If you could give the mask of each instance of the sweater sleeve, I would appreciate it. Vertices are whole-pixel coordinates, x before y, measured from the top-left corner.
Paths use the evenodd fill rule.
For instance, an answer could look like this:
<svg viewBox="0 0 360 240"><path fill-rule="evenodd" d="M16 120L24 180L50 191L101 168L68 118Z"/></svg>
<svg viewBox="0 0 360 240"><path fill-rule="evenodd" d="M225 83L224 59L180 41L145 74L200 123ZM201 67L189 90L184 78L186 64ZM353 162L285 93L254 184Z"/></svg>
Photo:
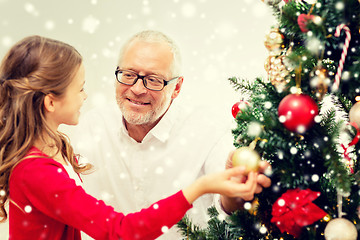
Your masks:
<svg viewBox="0 0 360 240"><path fill-rule="evenodd" d="M43 159L37 159L25 160L16 167L12 175L11 180L17 186L16 191L22 191L30 201L34 207L49 216L65 224L83 231L95 239L153 239L163 234L162 229L170 228L180 220L191 206L187 201L181 191L169 197L155 203L148 208L135 213L125 215L115 211L112 207L105 205L103 201L96 199L85 192L82 187L76 185L74 180L70 178L62 165L51 159Z"/></svg>

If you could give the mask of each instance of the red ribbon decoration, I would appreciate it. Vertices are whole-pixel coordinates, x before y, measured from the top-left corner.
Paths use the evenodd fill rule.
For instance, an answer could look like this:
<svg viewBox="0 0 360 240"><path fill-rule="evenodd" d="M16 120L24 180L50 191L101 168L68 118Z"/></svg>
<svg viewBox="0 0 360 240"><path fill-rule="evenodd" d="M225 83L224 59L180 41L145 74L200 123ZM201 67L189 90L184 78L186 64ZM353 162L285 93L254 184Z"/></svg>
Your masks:
<svg viewBox="0 0 360 240"><path fill-rule="evenodd" d="M320 192L314 192L309 189L303 190L297 188L295 189L291 189L286 192L273 204L272 211L272 216L271 222L276 224L282 233L287 232L297 238L300 236L302 228L305 226L310 225L327 215L328 214L312 202L314 200L320 196Z"/></svg>
<svg viewBox="0 0 360 240"><path fill-rule="evenodd" d="M348 162L348 166L352 175L354 172L354 170L351 165L351 158L350 158L348 153L347 152L348 148L358 143L358 142L360 138L360 131L358 125L354 122L350 122L350 125L354 127L357 130L356 135L349 144L348 147L345 147L344 144L341 144L341 145L344 150L344 157Z"/></svg>

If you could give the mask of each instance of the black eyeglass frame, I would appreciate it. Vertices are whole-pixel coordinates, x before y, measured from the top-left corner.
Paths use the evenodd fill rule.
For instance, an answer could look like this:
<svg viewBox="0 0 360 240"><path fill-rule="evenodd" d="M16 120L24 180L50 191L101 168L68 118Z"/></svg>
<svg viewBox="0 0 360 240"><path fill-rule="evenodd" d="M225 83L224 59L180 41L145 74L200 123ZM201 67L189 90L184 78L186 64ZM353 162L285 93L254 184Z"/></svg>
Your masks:
<svg viewBox="0 0 360 240"><path fill-rule="evenodd" d="M142 76L135 72L130 70L122 70L117 67L117 68L115 71L116 80L120 83L126 85L131 86L135 84L140 79L142 80L144 87L148 89L149 90L155 91L159 91L163 90L165 86L167 86L170 82L179 78L180 77L175 77L169 80L166 80L156 75L148 75ZM145 78L149 76L154 76L162 80L163 80L163 86L161 89L157 90L152 89L147 87L147 84ZM137 76L133 83L131 84L126 83L122 82L118 79L118 74L119 72L123 72L126 71L133 73Z"/></svg>

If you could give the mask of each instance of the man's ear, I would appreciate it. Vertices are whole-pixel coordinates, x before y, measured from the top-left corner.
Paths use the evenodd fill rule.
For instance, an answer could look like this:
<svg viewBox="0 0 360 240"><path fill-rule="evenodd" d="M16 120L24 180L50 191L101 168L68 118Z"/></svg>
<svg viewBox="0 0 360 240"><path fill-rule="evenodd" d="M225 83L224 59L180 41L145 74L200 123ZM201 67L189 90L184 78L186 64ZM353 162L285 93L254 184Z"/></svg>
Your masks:
<svg viewBox="0 0 360 240"><path fill-rule="evenodd" d="M51 94L47 94L44 99L44 106L46 111L50 112L54 112L55 110L55 99L53 95Z"/></svg>
<svg viewBox="0 0 360 240"><path fill-rule="evenodd" d="M179 77L177 81L176 86L172 95L171 98L174 99L179 95L183 81L183 77Z"/></svg>

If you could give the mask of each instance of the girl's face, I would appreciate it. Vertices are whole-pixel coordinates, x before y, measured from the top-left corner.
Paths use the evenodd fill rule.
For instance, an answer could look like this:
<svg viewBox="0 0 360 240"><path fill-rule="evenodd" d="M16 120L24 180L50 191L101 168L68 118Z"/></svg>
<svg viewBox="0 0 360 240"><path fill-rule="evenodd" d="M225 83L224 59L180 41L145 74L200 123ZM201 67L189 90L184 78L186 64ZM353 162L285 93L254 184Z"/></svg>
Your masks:
<svg viewBox="0 0 360 240"><path fill-rule="evenodd" d="M75 76L70 84L67 88L65 94L60 98L54 101L55 110L52 115L52 118L55 124L58 126L61 124L74 125L78 124L80 113L80 109L84 101L88 97L84 90L85 78L85 70L83 64L81 64Z"/></svg>

